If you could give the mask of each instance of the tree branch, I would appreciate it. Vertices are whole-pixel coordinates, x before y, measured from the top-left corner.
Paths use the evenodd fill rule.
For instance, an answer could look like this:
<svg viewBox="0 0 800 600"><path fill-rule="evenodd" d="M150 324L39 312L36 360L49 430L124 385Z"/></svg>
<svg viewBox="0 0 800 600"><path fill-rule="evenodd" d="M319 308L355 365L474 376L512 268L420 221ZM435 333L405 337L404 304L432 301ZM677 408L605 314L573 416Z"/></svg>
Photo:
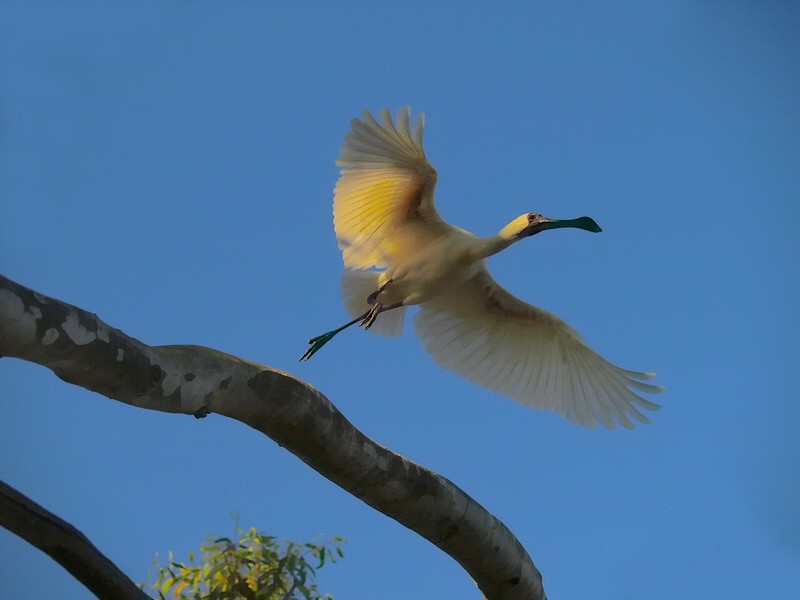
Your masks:
<svg viewBox="0 0 800 600"><path fill-rule="evenodd" d="M291 375L208 348L190 345L149 346L102 322L96 315L31 290L0 275L0 356L11 356L46 366L63 380L140 408L199 416L215 413L233 418L267 435L327 478L376 509L429 540L461 564L489 600L543 599L541 576L521 544L503 524L452 482L372 441L352 425L320 392Z"/></svg>
<svg viewBox="0 0 800 600"><path fill-rule="evenodd" d="M126 600L137 600L150 599L120 569L98 550L83 534L71 525L48 511L5 483L0 480L0 525L24 539L47 554L62 566L99 598Z"/></svg>

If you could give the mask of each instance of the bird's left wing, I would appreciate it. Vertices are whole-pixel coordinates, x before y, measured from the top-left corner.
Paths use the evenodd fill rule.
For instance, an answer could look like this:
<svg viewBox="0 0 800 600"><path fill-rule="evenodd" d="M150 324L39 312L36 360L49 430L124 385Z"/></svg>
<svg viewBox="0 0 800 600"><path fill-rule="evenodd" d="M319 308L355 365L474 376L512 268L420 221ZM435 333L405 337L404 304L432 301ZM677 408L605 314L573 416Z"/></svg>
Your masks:
<svg viewBox="0 0 800 600"><path fill-rule="evenodd" d="M410 109L406 107L398 111L396 126L388 110L382 110L380 123L366 110L362 119L354 119L336 164L342 168L334 193L334 226L346 269L386 268L397 262L392 256L401 257L409 251L408 245L422 243L426 238L439 235L450 227L438 215L434 205L433 192L437 178L436 172L427 160L423 148L423 116L419 115L412 128L410 124Z"/></svg>
<svg viewBox="0 0 800 600"><path fill-rule="evenodd" d="M633 428L629 416L646 423L650 421L636 408L659 409L658 405L643 399L630 388L653 394L665 388L641 382L653 378L655 374L629 371L613 365L587 346L579 334L555 315L521 301L499 285L484 268L473 279L422 305L415 318L415 331L439 365L481 385L529 406L557 412L577 424L593 428L597 422L614 429L617 422L628 428Z"/></svg>

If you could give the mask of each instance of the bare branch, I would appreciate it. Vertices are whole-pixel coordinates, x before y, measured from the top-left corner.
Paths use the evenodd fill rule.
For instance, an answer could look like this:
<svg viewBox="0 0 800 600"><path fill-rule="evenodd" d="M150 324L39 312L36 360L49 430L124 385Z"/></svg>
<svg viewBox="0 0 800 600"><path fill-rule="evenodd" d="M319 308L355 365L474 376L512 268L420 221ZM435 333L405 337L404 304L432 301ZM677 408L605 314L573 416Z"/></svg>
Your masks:
<svg viewBox="0 0 800 600"><path fill-rule="evenodd" d="M205 347L188 345L148 346L105 324L96 315L31 290L0 276L0 356L11 356L44 365L63 380L140 408L199 416L215 413L233 418L267 435L327 478L376 509L431 541L461 564L489 600L544 599L541 576L521 544L503 524L452 482L372 441L352 425L317 389L285 373Z"/></svg>
<svg viewBox="0 0 800 600"><path fill-rule="evenodd" d="M150 599L119 568L106 557L79 531L71 525L48 511L5 483L0 480L0 525L24 539L47 554L62 566L99 598L119 600L135 600Z"/></svg>

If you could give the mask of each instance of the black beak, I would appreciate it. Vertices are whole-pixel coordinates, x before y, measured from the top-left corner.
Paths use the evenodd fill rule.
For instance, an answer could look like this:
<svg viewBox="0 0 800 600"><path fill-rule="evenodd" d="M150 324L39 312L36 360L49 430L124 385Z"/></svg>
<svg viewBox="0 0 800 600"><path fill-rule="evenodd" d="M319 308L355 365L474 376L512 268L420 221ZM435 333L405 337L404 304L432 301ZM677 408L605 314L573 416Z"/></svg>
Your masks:
<svg viewBox="0 0 800 600"><path fill-rule="evenodd" d="M587 216L584 216L576 219L564 220L542 218L540 222L533 224L528 230L527 235L533 235L545 230L561 228L576 228L585 230L590 232L597 233L602 231L599 225L591 218Z"/></svg>

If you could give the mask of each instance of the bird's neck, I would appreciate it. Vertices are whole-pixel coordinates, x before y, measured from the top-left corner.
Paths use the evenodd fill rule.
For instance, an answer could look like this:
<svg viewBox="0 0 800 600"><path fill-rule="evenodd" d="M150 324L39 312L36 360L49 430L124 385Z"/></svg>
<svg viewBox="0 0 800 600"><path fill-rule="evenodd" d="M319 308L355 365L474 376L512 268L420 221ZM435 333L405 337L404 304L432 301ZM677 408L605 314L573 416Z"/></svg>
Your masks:
<svg viewBox="0 0 800 600"><path fill-rule="evenodd" d="M471 250L473 260L482 260L496 254L512 245L517 240L503 235L497 235L492 237L478 238L477 243L474 244Z"/></svg>

